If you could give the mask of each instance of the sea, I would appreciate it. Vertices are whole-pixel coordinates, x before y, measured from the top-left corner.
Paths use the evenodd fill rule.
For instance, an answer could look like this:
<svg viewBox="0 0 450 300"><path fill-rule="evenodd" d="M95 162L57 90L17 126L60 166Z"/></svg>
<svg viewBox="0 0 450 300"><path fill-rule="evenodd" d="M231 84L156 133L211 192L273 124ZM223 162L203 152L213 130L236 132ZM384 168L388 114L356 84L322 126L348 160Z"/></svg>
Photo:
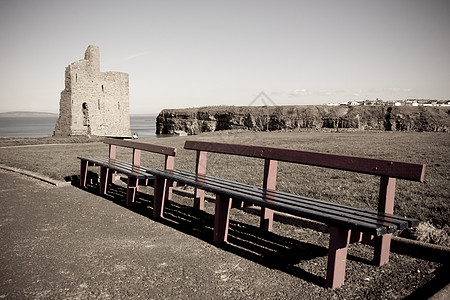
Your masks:
<svg viewBox="0 0 450 300"><path fill-rule="evenodd" d="M58 115L53 116L20 116L16 117L10 116L0 116L0 137L38 138L39 137L52 137ZM156 137L156 115L130 115L130 125L132 134L136 133L139 138L143 138Z"/></svg>

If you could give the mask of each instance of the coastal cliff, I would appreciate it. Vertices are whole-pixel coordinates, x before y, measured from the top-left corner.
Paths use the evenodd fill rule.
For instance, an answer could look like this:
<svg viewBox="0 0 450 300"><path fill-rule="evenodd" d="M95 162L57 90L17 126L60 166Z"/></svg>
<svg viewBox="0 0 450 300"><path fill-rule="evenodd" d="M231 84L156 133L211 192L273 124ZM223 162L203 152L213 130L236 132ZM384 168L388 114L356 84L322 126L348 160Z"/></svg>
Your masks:
<svg viewBox="0 0 450 300"><path fill-rule="evenodd" d="M450 107L438 107L386 106L263 106L259 107L251 106L219 106L215 107L191 108L185 109L168 109L161 111L156 120L156 134L174 134L179 131L192 135L208 132L239 129L244 130L266 131L283 130L320 129L349 129L395 131L444 132L448 132L450 128Z"/></svg>

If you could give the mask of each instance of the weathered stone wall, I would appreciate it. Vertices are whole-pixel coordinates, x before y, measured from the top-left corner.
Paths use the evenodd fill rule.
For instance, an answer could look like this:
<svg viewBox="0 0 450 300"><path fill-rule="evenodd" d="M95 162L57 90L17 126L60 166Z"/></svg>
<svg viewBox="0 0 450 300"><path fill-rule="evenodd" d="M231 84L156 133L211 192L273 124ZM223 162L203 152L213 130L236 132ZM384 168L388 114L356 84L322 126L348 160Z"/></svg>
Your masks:
<svg viewBox="0 0 450 300"><path fill-rule="evenodd" d="M87 48L84 59L75 62L66 67L65 74L65 89L61 92L60 107L60 114L55 127L55 136L85 135L126 137L130 137L129 96L129 78L127 73L117 72L100 72L100 58L99 47L91 45Z"/></svg>
<svg viewBox="0 0 450 300"><path fill-rule="evenodd" d="M403 107L381 106L340 106L336 107L320 106L289 106L243 107L226 106L222 107L207 107L192 109L169 109L161 111L157 118L156 134L173 134L177 131L183 131L190 135L214 131L239 129L261 131L311 129L341 129L401 131L423 131L448 132L450 128L450 109L435 107Z"/></svg>

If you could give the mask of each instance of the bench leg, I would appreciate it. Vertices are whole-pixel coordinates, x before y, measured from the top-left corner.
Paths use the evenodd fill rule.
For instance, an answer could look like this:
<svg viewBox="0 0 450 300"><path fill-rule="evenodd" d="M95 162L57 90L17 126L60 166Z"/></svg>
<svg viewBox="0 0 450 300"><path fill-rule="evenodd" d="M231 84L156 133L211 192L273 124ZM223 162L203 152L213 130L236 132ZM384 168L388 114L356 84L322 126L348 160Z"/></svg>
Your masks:
<svg viewBox="0 0 450 300"><path fill-rule="evenodd" d="M231 199L232 204L231 206L232 208L236 208L240 209L244 207L244 202L243 200Z"/></svg>
<svg viewBox="0 0 450 300"><path fill-rule="evenodd" d="M109 168L105 167L102 166L100 170L100 189L99 191L100 195L106 194L107 190L109 176L109 172L110 174Z"/></svg>
<svg viewBox="0 0 450 300"><path fill-rule="evenodd" d="M334 227L330 227L330 232L329 249L327 269L326 282L326 287L333 289L341 286L344 282L345 276L345 272L347 253L348 246L350 238L350 230Z"/></svg>
<svg viewBox="0 0 450 300"><path fill-rule="evenodd" d="M88 170L88 161L86 160L81 160L80 177L80 187L86 187L87 174Z"/></svg>
<svg viewBox="0 0 450 300"><path fill-rule="evenodd" d="M389 259L390 251L391 238L392 234L385 234L384 236L378 237L374 240L374 259L373 263L377 266L381 266L387 263L388 263Z"/></svg>
<svg viewBox="0 0 450 300"><path fill-rule="evenodd" d="M127 186L126 205L126 206L130 206L131 205L135 202L135 198L136 192L138 188L138 179L134 177L129 177L127 181L128 181Z"/></svg>
<svg viewBox="0 0 450 300"><path fill-rule="evenodd" d="M213 241L216 243L222 243L227 241L228 230L229 226L229 215L231 207L231 201L230 197L220 195L216 195L215 211L214 228L214 234Z"/></svg>
<svg viewBox="0 0 450 300"><path fill-rule="evenodd" d="M274 216L273 210L270 209L265 207L261 207L260 225L260 229L267 231L272 231L273 225L273 214Z"/></svg>
<svg viewBox="0 0 450 300"><path fill-rule="evenodd" d="M165 178L161 177L155 176L154 181L154 190L153 211L153 217L155 218L159 218L163 216L164 204L166 196L168 182Z"/></svg>
<svg viewBox="0 0 450 300"><path fill-rule="evenodd" d="M173 183L168 186L167 197L168 200L172 200L173 196L173 187L176 186L176 182L174 183Z"/></svg>
<svg viewBox="0 0 450 300"><path fill-rule="evenodd" d="M205 202L204 198L205 192L202 190L195 188L194 191L194 208L198 210L204 210Z"/></svg>
<svg viewBox="0 0 450 300"><path fill-rule="evenodd" d="M395 189L396 185L396 179L384 176L382 176L380 180L380 187L379 196L378 211L385 213L393 214L394 208ZM389 261L390 248L391 240L391 234L387 234L380 237L374 238L374 264L378 266L385 264Z"/></svg>

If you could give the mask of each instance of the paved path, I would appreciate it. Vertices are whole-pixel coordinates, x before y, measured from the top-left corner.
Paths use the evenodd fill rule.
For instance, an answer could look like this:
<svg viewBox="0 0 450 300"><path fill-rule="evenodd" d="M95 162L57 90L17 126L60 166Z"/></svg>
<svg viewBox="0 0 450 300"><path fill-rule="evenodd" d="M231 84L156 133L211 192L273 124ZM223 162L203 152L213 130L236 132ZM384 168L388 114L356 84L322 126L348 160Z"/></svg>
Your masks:
<svg viewBox="0 0 450 300"><path fill-rule="evenodd" d="M422 277L431 277L433 273L404 273L419 268L431 271L437 264L393 254L391 265L379 269L351 259L348 263L348 277L343 287L333 291L323 288L326 263L326 248L316 244L319 233L312 234L294 227L285 227L291 237L296 235L295 240L275 235L265 240L257 237L242 223L233 223L235 245L222 249L212 245L212 219L210 214L195 212L177 201L166 208L166 219L156 222L146 216L152 212L142 204L133 210L123 207L120 201L100 197L91 191L86 191L70 185L55 186L20 174L0 169L0 299L321 299L380 298L380 292L397 283L402 285L407 277L410 282L422 282ZM277 249L272 256L258 258L263 248L255 245L262 245L270 250ZM263 260L280 260L284 269L257 262ZM357 248L358 255L366 256L364 247ZM392 275L398 275L397 282L390 282ZM308 237L315 239L314 244L307 241ZM118 198L125 198L119 192ZM239 210L235 214L244 214Z"/></svg>
<svg viewBox="0 0 450 300"><path fill-rule="evenodd" d="M120 206L114 202L72 186L56 187L16 173L0 170L0 279L0 299L138 299L191 299L288 298L296 296L295 288L298 278L280 271L272 270L216 247L206 242ZM251 276L245 280L246 274L257 274L257 279ZM314 287L319 291L326 292L322 287Z"/></svg>

